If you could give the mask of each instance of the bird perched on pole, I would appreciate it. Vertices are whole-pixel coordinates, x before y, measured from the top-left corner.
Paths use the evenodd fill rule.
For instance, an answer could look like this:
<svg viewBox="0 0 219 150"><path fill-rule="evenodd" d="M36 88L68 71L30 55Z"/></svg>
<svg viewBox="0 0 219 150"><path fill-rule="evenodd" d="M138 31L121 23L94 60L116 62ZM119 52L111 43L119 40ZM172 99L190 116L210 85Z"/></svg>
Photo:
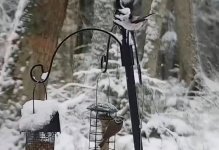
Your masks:
<svg viewBox="0 0 219 150"><path fill-rule="evenodd" d="M116 23L116 24L121 26L127 30L131 31L138 30L144 25L146 20L147 20L147 16L148 17L154 13L144 16L145 17L141 17L133 16L131 12L131 9L127 7L123 7L122 9L118 9L118 10L115 16L114 23Z"/></svg>
<svg viewBox="0 0 219 150"><path fill-rule="evenodd" d="M100 142L99 147L101 147L102 149L103 145L108 141L106 140L110 140L108 139L116 134L122 129L123 123L124 118L119 116L116 116L116 117L109 121L108 126L107 124L106 130L103 135L102 141Z"/></svg>
<svg viewBox="0 0 219 150"><path fill-rule="evenodd" d="M149 16L153 14L154 13L145 16L143 17L135 16L131 15L134 13L132 13L135 1L136 0L116 0L115 7L117 8L116 10L114 22L116 24L123 27L125 29L131 31L139 30L145 23L145 22Z"/></svg>

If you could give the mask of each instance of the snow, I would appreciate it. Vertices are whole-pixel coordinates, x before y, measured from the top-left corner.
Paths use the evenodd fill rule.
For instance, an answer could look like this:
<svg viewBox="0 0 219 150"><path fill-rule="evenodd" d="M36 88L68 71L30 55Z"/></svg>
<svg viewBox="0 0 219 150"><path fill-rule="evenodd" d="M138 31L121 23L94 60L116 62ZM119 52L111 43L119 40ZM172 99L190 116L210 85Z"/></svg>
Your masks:
<svg viewBox="0 0 219 150"><path fill-rule="evenodd" d="M20 70L22 72L24 72L26 68L27 67L21 67Z"/></svg>
<svg viewBox="0 0 219 150"><path fill-rule="evenodd" d="M118 111L116 107L110 103L96 103L98 104L95 103L89 106L88 107L87 109L94 111L106 112L115 113Z"/></svg>
<svg viewBox="0 0 219 150"><path fill-rule="evenodd" d="M56 145L55 150L87 150L89 146L88 143L88 139L83 136L78 129L79 128L74 128L73 130L69 131L71 129L65 129L62 134L61 134L56 138L56 142L57 146ZM71 134L68 134L68 132L71 132Z"/></svg>
<svg viewBox="0 0 219 150"><path fill-rule="evenodd" d="M177 40L177 36L175 32L173 31L168 31L162 36L161 40L164 42L165 41L171 41L176 42Z"/></svg>
<svg viewBox="0 0 219 150"><path fill-rule="evenodd" d="M155 51L156 51L154 42L160 38L160 32L158 21L161 17L160 15L164 15L165 14L160 14L159 12L161 0L153 0L151 4L151 7L150 14L154 14L152 16L147 19L146 36L144 49L144 53L142 61L142 66L145 66L147 64L148 60L148 56Z"/></svg>
<svg viewBox="0 0 219 150"><path fill-rule="evenodd" d="M154 128L159 131L157 132L163 135L166 130L170 130L175 133L182 136L187 136L192 135L194 134L194 130L191 125L187 124L184 120L174 117L169 116L165 116L165 114L159 114L161 115L156 115L152 116L152 117L148 123L144 126L143 125L143 130L145 131L147 136L149 136L150 135L153 128Z"/></svg>
<svg viewBox="0 0 219 150"><path fill-rule="evenodd" d="M8 128L7 126L2 125L0 129L0 140L1 138L0 143L0 149L3 150L13 150L20 149L22 147L24 140L23 135L21 135L21 133L17 131L16 127L14 123L11 123L12 128ZM17 145L16 145L12 143L17 143ZM11 136L8 136L9 135Z"/></svg>
<svg viewBox="0 0 219 150"><path fill-rule="evenodd" d="M124 16L122 17L123 18L123 17L126 17L125 19L127 19L127 17L129 17L130 14L131 14L131 12L129 8L123 8L123 9L119 9L119 12L122 13ZM120 16L121 17L121 16ZM121 19L121 18L120 18ZM122 19L123 20L123 19Z"/></svg>
<svg viewBox="0 0 219 150"><path fill-rule="evenodd" d="M159 33L158 28L156 23L153 17L150 18L153 18L153 19L149 19L148 22L148 27L146 31L146 33L148 36L147 35L148 39L154 40L158 38L159 38Z"/></svg>
<svg viewBox="0 0 219 150"><path fill-rule="evenodd" d="M157 7L161 2L161 0L154 0L151 5L151 10L153 10L157 8Z"/></svg>
<svg viewBox="0 0 219 150"><path fill-rule="evenodd" d="M15 16L15 18L13 24L14 31L15 31L19 28L17 27L21 27L23 23L21 20L21 15L22 17L25 8L29 2L28 0L20 0L19 3ZM22 28L19 29L22 30Z"/></svg>
<svg viewBox="0 0 219 150"><path fill-rule="evenodd" d="M219 90L219 85L218 87L219 79L210 79L205 76L203 76L203 79L206 84L208 89L213 92L218 92Z"/></svg>
<svg viewBox="0 0 219 150"><path fill-rule="evenodd" d="M2 37L3 39L5 35L6 37L11 28L11 24L14 18L13 19L13 15L10 15L10 12L15 11L17 6L17 4L16 0L1 0L0 3L0 13L1 11L0 16L1 20L0 21L0 40ZM1 52L0 54L1 56Z"/></svg>
<svg viewBox="0 0 219 150"><path fill-rule="evenodd" d="M4 61L0 74L0 93L4 92L2 90L3 87L8 87L14 84L15 83L12 78L10 72L11 74L11 69L14 64L14 59L12 56L14 53L15 55L18 50L18 45L19 43L12 44L12 41L18 39L19 36L18 36L17 32L23 30L22 26L23 22L21 21L21 17L23 13L24 9L29 2L28 0L20 0L18 5L17 10L15 14L15 17L11 26L12 26L10 32L8 34L6 43L8 43L5 48Z"/></svg>
<svg viewBox="0 0 219 150"><path fill-rule="evenodd" d="M22 109L21 112L22 115L20 120L19 121L19 127L20 131L33 131L37 130L42 129L42 127L50 123L50 121L55 113L58 111L58 105L56 101L52 100L44 100L46 101L38 100L34 100L34 111L35 113L33 115L33 100L30 100L24 104Z"/></svg>
<svg viewBox="0 0 219 150"><path fill-rule="evenodd" d="M45 80L47 78L48 74L48 72L46 72L41 75L41 79Z"/></svg>

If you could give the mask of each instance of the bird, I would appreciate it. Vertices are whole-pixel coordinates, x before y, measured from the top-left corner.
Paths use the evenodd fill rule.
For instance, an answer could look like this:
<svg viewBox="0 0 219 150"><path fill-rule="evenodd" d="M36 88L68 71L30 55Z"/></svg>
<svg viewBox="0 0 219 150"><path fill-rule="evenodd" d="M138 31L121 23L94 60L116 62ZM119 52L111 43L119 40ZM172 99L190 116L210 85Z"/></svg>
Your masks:
<svg viewBox="0 0 219 150"><path fill-rule="evenodd" d="M120 26L121 26L127 30L132 31L139 30L145 23L146 20L147 22L148 17L154 14L155 13L152 13L143 17L135 16L133 16L130 9L128 8L121 8L123 9L118 9L118 13L115 16L114 23Z"/></svg>
<svg viewBox="0 0 219 150"><path fill-rule="evenodd" d="M115 135L116 134L122 129L123 123L124 118L120 116L117 116L115 117L111 120L109 122L103 135L102 141L100 142L99 147L101 147L102 148L106 141L110 139L109 138Z"/></svg>

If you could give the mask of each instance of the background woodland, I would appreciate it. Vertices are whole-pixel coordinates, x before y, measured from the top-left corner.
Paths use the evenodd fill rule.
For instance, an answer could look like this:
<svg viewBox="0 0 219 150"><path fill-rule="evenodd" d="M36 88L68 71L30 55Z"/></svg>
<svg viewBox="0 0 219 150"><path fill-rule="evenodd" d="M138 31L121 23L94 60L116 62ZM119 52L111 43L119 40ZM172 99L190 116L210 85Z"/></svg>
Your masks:
<svg viewBox="0 0 219 150"><path fill-rule="evenodd" d="M137 72L137 67L135 68L136 74L136 84L138 96L138 102L141 107L142 119L142 133L144 149L155 150L217 150L219 146L218 142L219 136L219 117L218 112L219 98L219 0L133 0L133 12L135 16L142 16L153 13L142 28L136 32L138 51L142 69L143 87L138 83ZM48 71L54 50L59 42L69 34L83 28L94 27L108 30L112 29L115 9L115 0L6 0L0 0L0 110L0 149L9 150L23 149L25 141L24 135L18 131L18 121L20 117L20 111L24 103L32 99L32 93L34 85L30 78L29 73L32 66L40 63L44 65L45 72ZM63 45L56 55L49 80L47 84L48 100L57 100L60 104L61 124L62 132L57 138L55 150L88 150L89 112L86 108L96 100L95 91L98 87L98 101L105 103L109 97L111 103L117 107L125 118L124 127L117 137L116 146L119 150L133 150L133 144L125 75L124 69L121 65L121 61L119 47L112 41L110 48L109 67L108 71L110 83L107 76L103 75L97 87L97 77L100 73L100 57L106 52L107 38L104 34L89 31L71 38ZM44 89L40 84L35 92L36 99L45 99ZM34 73L38 79L41 75L41 69ZM123 0L124 5L132 0ZM118 31L115 36L121 39Z"/></svg>

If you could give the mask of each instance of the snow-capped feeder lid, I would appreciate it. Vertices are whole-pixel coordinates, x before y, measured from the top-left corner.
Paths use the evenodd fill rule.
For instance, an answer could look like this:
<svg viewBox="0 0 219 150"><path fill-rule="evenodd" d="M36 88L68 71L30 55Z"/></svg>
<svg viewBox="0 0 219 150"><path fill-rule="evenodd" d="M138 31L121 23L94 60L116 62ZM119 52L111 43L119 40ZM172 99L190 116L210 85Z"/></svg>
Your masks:
<svg viewBox="0 0 219 150"><path fill-rule="evenodd" d="M34 100L34 114L33 111L33 100L30 100L24 104L22 109L21 111L21 115L22 115L19 121L19 127L20 131L25 131L23 132L30 131L49 132L60 132L60 126L58 108L58 104L56 101L52 100L44 100L46 101L38 100Z"/></svg>
<svg viewBox="0 0 219 150"><path fill-rule="evenodd" d="M94 103L95 104L92 104L86 108L92 111L107 112L112 113L116 113L118 110L115 106L110 103L96 103L98 104Z"/></svg>

